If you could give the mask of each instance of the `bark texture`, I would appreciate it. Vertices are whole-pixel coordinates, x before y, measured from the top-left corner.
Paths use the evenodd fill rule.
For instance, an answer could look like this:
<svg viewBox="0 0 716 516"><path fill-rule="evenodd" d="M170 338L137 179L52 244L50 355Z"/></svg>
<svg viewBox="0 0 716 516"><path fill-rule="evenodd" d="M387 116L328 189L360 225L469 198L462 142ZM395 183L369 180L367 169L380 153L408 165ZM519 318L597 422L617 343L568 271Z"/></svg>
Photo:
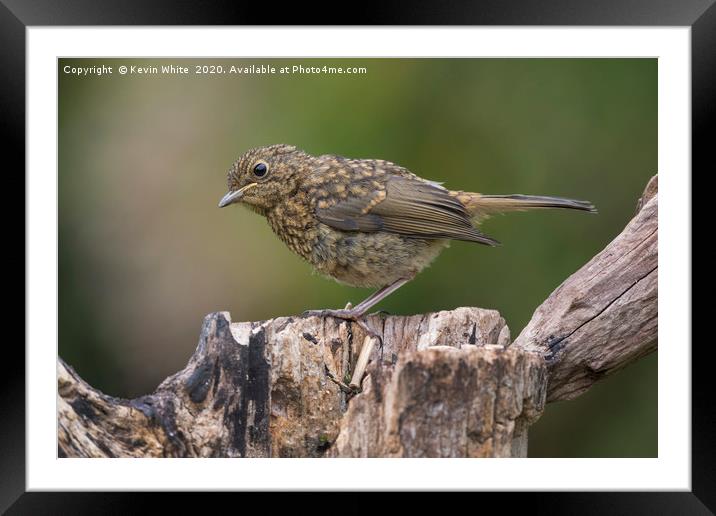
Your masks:
<svg viewBox="0 0 716 516"><path fill-rule="evenodd" d="M547 401L571 399L582 393L595 382L656 349L658 323L658 211L657 176L653 176L637 204L637 213L621 233L602 251L565 281L538 307L529 323L516 339L512 346L542 354L547 362L549 374Z"/></svg>
<svg viewBox="0 0 716 516"><path fill-rule="evenodd" d="M494 310L469 308L412 316L370 315L367 322L383 336L383 346L368 348L370 360L362 383L352 375L363 346L369 341L359 326L333 319L284 317L260 322L232 323L228 312L212 313L205 318L197 348L184 370L164 380L152 394L131 400L110 397L89 386L64 362L58 358L58 454L64 457L526 457L528 428L540 416L547 401L574 398L603 377L657 348L657 184L655 175L637 204L637 213L618 237L551 294L513 344L505 320ZM363 386L358 394L347 387L352 381Z"/></svg>
<svg viewBox="0 0 716 516"><path fill-rule="evenodd" d="M338 437L329 454L335 457L526 457L527 429L543 412L545 397L545 366L540 356L514 349L506 349L499 345L476 346L468 345L458 349L445 346L432 347L404 357L395 368L374 367L364 383L364 391L352 401L341 423Z"/></svg>
<svg viewBox="0 0 716 516"><path fill-rule="evenodd" d="M352 433L344 415L348 405L363 397L340 389L338 382L347 384L365 338L359 326L329 318L280 318L258 323L231 323L229 313L221 312L206 316L197 349L184 370L166 379L153 394L130 401L106 396L89 386L63 361L58 362L59 404L59 447L61 456L86 456L317 457L325 455L341 432ZM499 404L485 423L480 420L463 430L463 453L477 454L474 442L493 439L508 443L479 448L487 455L509 454L516 421L522 417L523 397L528 397L526 421L536 418L545 398L538 382L528 390L523 384L525 375L536 381L543 367L540 357L531 357L529 369L516 358L517 352L503 350L509 342L509 329L496 311L473 308L460 308L450 311L408 317L372 315L368 322L385 336L383 348L375 346L368 371L387 382L401 357L410 357L396 375L396 388L423 380L424 392L403 393L401 401L408 411L429 403L437 410L444 403L443 413L424 420L423 431L453 432L455 416L446 404L460 405L464 414L486 402ZM435 446L424 432L404 431L399 442L402 450L429 455ZM374 455L383 453L381 448L364 449L347 446L333 456ZM383 423L357 420L352 422L366 428ZM396 427L388 425L374 431L394 432ZM419 428L414 417L403 428ZM432 376L443 378L434 384L429 381ZM505 381L490 375L499 371ZM393 403L390 410L404 410ZM396 449L393 454L407 453Z"/></svg>

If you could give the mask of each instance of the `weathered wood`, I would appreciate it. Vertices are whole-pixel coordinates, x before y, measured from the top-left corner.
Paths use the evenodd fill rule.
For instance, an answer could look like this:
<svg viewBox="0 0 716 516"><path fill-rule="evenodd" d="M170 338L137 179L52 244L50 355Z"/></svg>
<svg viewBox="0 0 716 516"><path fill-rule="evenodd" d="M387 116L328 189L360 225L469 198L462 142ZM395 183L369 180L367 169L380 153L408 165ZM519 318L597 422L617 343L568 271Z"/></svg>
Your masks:
<svg viewBox="0 0 716 516"><path fill-rule="evenodd" d="M395 368L374 366L364 382L364 391L351 402L345 416L341 421L341 429L335 444L328 453L334 457L526 457L526 430L542 413L545 401L546 371L543 360L537 355L497 345L478 346L468 345L459 349L445 346L433 347L400 357Z"/></svg>
<svg viewBox="0 0 716 516"><path fill-rule="evenodd" d="M351 377L349 388L353 390L360 390L363 377L376 343L378 339L373 336L367 336L364 340L362 348Z"/></svg>
<svg viewBox="0 0 716 516"><path fill-rule="evenodd" d="M571 276L537 309L531 321L511 345L509 327L496 311L470 308L413 316L368 316L368 322L383 338L383 346L375 346L358 325L332 319L284 317L256 323L232 323L227 312L212 313L205 318L198 346L185 369L164 380L152 394L131 400L108 397L85 383L71 368L58 358L58 455L70 457L367 457L526 457L528 428L542 413L545 402L576 397L598 380L657 348L657 184L655 175L638 202L638 212L620 235L580 270ZM362 393L355 395L348 385L358 385L367 361Z"/></svg>
<svg viewBox="0 0 716 516"><path fill-rule="evenodd" d="M595 382L656 349L658 310L658 212L657 176L653 176L637 205L637 213L622 232L602 251L560 285L536 310L531 320L511 346L542 354L546 359L549 373L547 401L571 399L582 393Z"/></svg>
<svg viewBox="0 0 716 516"><path fill-rule="evenodd" d="M350 395L343 392L332 378L348 383L365 338L359 326L328 318L280 318L258 323L231 323L229 313L213 313L205 319L197 349L185 369L167 379L150 395L132 400L124 400L105 396L86 384L61 359L58 364L59 404L59 447L61 456L131 456L322 457L338 436ZM384 336L384 347L376 346L371 354L372 366L391 371L400 356L409 357L426 348L447 343L457 348L499 343L500 350L509 342L509 329L496 311L473 308L459 308L451 311L407 317L371 315L367 321ZM466 399L485 396L485 388L460 395ZM413 449L432 446L418 437L409 445ZM438 361L433 365L437 370L443 365Z"/></svg>

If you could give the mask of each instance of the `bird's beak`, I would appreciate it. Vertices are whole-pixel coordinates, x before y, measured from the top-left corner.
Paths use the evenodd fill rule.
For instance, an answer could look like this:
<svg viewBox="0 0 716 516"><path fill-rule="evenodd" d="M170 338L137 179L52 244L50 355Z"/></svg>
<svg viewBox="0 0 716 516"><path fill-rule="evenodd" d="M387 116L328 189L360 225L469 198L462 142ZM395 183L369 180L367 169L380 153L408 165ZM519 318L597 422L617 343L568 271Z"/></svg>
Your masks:
<svg viewBox="0 0 716 516"><path fill-rule="evenodd" d="M251 183L235 191L231 191L226 194L219 202L218 207L221 208L240 201L246 191L251 188L258 185L255 183Z"/></svg>

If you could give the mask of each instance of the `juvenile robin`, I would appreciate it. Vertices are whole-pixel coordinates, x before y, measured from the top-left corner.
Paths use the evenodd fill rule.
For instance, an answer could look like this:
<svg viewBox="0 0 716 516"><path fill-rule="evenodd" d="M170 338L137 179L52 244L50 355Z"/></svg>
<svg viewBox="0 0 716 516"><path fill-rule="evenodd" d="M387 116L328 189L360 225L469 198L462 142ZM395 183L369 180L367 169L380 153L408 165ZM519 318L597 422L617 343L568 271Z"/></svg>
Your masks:
<svg viewBox="0 0 716 516"><path fill-rule="evenodd" d="M308 315L329 316L358 322L369 334L376 335L361 319L372 307L412 279L435 259L452 239L493 246L500 243L482 233L475 226L484 218L494 213L537 208L560 208L596 212L590 202L554 197L523 195L491 195L446 189L439 183L421 178L403 167L388 161L372 159L351 159L335 155L313 156L290 145L279 144L250 149L234 162L228 173L228 192L220 201L219 208L239 202L265 217L276 234L290 249L308 261L320 273L350 286L378 288L376 292L352 308L310 311Z"/></svg>

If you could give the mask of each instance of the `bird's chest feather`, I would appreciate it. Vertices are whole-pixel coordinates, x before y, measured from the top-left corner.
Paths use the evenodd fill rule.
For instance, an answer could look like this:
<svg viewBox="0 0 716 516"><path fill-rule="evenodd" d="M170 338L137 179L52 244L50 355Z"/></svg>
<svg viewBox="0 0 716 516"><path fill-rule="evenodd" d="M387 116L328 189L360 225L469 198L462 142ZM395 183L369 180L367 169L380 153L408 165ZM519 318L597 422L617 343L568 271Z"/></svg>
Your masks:
<svg viewBox="0 0 716 516"><path fill-rule="evenodd" d="M295 193L278 204L265 215L274 233L293 251L316 266L320 266L332 253L333 242L326 241L326 234L318 229L325 226L317 220L315 215L317 207L328 207L345 198L347 189L342 181L336 179L335 175L327 177L324 173L308 179Z"/></svg>
<svg viewBox="0 0 716 516"><path fill-rule="evenodd" d="M315 226L315 220L310 201L301 195L287 199L275 207L267 215L267 219L274 233L293 251L309 261L318 235Z"/></svg>

